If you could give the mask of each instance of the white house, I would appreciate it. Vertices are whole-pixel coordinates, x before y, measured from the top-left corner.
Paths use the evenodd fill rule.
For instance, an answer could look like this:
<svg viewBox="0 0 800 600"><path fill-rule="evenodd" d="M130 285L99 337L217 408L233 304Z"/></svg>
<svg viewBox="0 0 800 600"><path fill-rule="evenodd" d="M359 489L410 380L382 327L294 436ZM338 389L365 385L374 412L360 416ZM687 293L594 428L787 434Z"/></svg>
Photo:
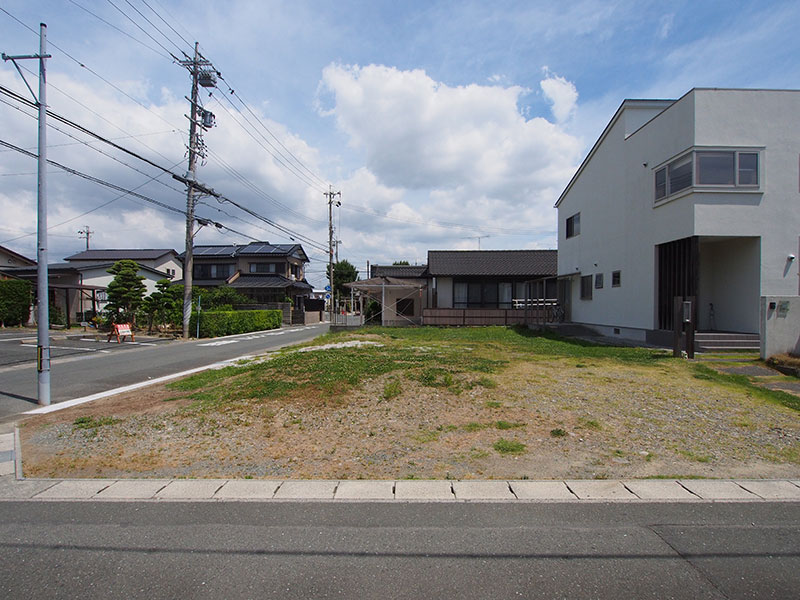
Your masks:
<svg viewBox="0 0 800 600"><path fill-rule="evenodd" d="M558 211L558 272L561 298L570 321L588 325L606 334L642 340L664 341L666 331L672 328L674 296L695 297L698 330L759 333L761 296L798 296L798 264L800 225L800 90L695 89L677 100L624 100L556 203Z"/></svg>

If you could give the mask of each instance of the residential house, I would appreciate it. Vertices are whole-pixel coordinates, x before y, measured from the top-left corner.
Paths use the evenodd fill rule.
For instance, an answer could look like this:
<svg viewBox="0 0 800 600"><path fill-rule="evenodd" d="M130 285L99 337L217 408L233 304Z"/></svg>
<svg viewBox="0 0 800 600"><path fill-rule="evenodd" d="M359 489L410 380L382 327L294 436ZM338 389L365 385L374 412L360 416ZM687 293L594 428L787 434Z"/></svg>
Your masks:
<svg viewBox="0 0 800 600"><path fill-rule="evenodd" d="M67 326L77 322L88 320L96 314L102 311L107 303L106 288L115 276L107 271L113 266L114 262L82 264L79 260L76 264L58 263L48 265L48 273L49 303L63 314ZM144 278L143 282L146 288L146 295L155 291L157 281L168 278L167 273L139 264L138 275ZM35 291L37 276L37 267L17 267L5 269L6 273L15 277L31 281Z"/></svg>
<svg viewBox="0 0 800 600"><path fill-rule="evenodd" d="M557 255L557 250L430 250L428 254L428 264L419 266L393 265L389 266L375 265L371 268L372 278L366 282L356 282L355 289L370 287L371 295L384 305L384 320L385 324L418 323L429 325L459 325L520 324L550 317L548 307L555 304Z"/></svg>
<svg viewBox="0 0 800 600"><path fill-rule="evenodd" d="M77 266L81 265L113 263L122 260L132 260L145 267L165 273L167 278L174 280L180 280L183 276L182 272L183 264L179 254L173 249L89 249L64 258L66 262Z"/></svg>
<svg viewBox="0 0 800 600"><path fill-rule="evenodd" d="M695 298L693 309L698 329L759 334L761 296L798 295L798 244L800 228L798 157L800 153L800 90L695 89L676 100L624 100L556 203L558 211L558 270L560 295L570 321L588 325L602 333L663 343L671 338L674 298Z"/></svg>
<svg viewBox="0 0 800 600"><path fill-rule="evenodd" d="M2 246L0 246L0 279L8 278L9 276L3 274L3 269L11 267L18 267L35 266L37 261L28 258L9 249Z"/></svg>
<svg viewBox="0 0 800 600"><path fill-rule="evenodd" d="M263 304L290 301L296 311L304 312L304 299L312 293L312 287L305 279L304 269L309 260L301 244L271 244L267 242L252 242L246 245L198 245L193 247L193 286L211 288L223 285L228 285L252 299L254 303Z"/></svg>

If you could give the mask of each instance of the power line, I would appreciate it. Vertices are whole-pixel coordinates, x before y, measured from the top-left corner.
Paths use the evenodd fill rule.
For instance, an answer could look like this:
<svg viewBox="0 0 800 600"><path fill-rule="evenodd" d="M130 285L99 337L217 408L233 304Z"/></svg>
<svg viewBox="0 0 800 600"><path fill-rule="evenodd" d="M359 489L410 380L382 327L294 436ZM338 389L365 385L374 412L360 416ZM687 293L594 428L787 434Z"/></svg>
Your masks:
<svg viewBox="0 0 800 600"><path fill-rule="evenodd" d="M172 59L176 61L180 60L160 42L136 22L133 18L120 8L111 0L107 0L108 3L118 11L136 27L141 31L167 53ZM138 12L140 11L131 5L131 7ZM128 2L129 6L130 2Z"/></svg>
<svg viewBox="0 0 800 600"><path fill-rule="evenodd" d="M74 5L96 18L105 24L119 32L148 49L155 53L159 56L168 60L172 61L171 57L160 52L156 49L120 28L78 3L74 0L68 0Z"/></svg>

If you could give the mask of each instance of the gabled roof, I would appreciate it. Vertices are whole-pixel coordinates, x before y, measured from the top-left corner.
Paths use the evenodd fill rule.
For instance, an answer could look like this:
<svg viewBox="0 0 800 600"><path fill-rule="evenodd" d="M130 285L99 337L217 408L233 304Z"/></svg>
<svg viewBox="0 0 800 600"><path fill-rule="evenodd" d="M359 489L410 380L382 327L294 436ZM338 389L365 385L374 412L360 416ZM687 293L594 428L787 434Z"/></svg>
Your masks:
<svg viewBox="0 0 800 600"><path fill-rule="evenodd" d="M370 268L370 278L385 276L399 278L417 278L424 277L427 269L427 265L372 265Z"/></svg>
<svg viewBox="0 0 800 600"><path fill-rule="evenodd" d="M13 251L6 247L0 245L0 253L5 253L21 262L21 263L29 265L36 265L36 260L31 259Z"/></svg>
<svg viewBox="0 0 800 600"><path fill-rule="evenodd" d="M557 271L557 250L501 250L469 251L440 250L428 252L428 276L503 276L526 277L556 276Z"/></svg>
<svg viewBox="0 0 800 600"><path fill-rule="evenodd" d="M293 256L307 263L309 259L301 244L271 244L267 242L252 242L246 245L197 245L193 247L193 254L194 258L223 257L235 258L239 256L262 257L276 257L276 258ZM185 253L181 253L181 259Z"/></svg>
<svg viewBox="0 0 800 600"><path fill-rule="evenodd" d="M177 257L178 253L173 249L89 249L67 257L63 260L70 261L116 261L128 259L136 261L143 260L155 260L171 253Z"/></svg>

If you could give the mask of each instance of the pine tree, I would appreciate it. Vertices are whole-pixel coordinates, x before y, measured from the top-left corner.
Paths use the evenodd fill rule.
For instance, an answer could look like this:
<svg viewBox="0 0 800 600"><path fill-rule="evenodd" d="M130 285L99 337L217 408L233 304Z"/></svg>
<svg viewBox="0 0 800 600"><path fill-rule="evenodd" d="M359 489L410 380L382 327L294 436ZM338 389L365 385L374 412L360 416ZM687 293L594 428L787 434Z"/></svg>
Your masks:
<svg viewBox="0 0 800 600"><path fill-rule="evenodd" d="M107 272L115 276L107 288L108 303L106 309L110 321L116 323L135 323L135 314L145 295L146 287L142 282L145 278L138 275L139 265L133 260L122 260L115 263Z"/></svg>

